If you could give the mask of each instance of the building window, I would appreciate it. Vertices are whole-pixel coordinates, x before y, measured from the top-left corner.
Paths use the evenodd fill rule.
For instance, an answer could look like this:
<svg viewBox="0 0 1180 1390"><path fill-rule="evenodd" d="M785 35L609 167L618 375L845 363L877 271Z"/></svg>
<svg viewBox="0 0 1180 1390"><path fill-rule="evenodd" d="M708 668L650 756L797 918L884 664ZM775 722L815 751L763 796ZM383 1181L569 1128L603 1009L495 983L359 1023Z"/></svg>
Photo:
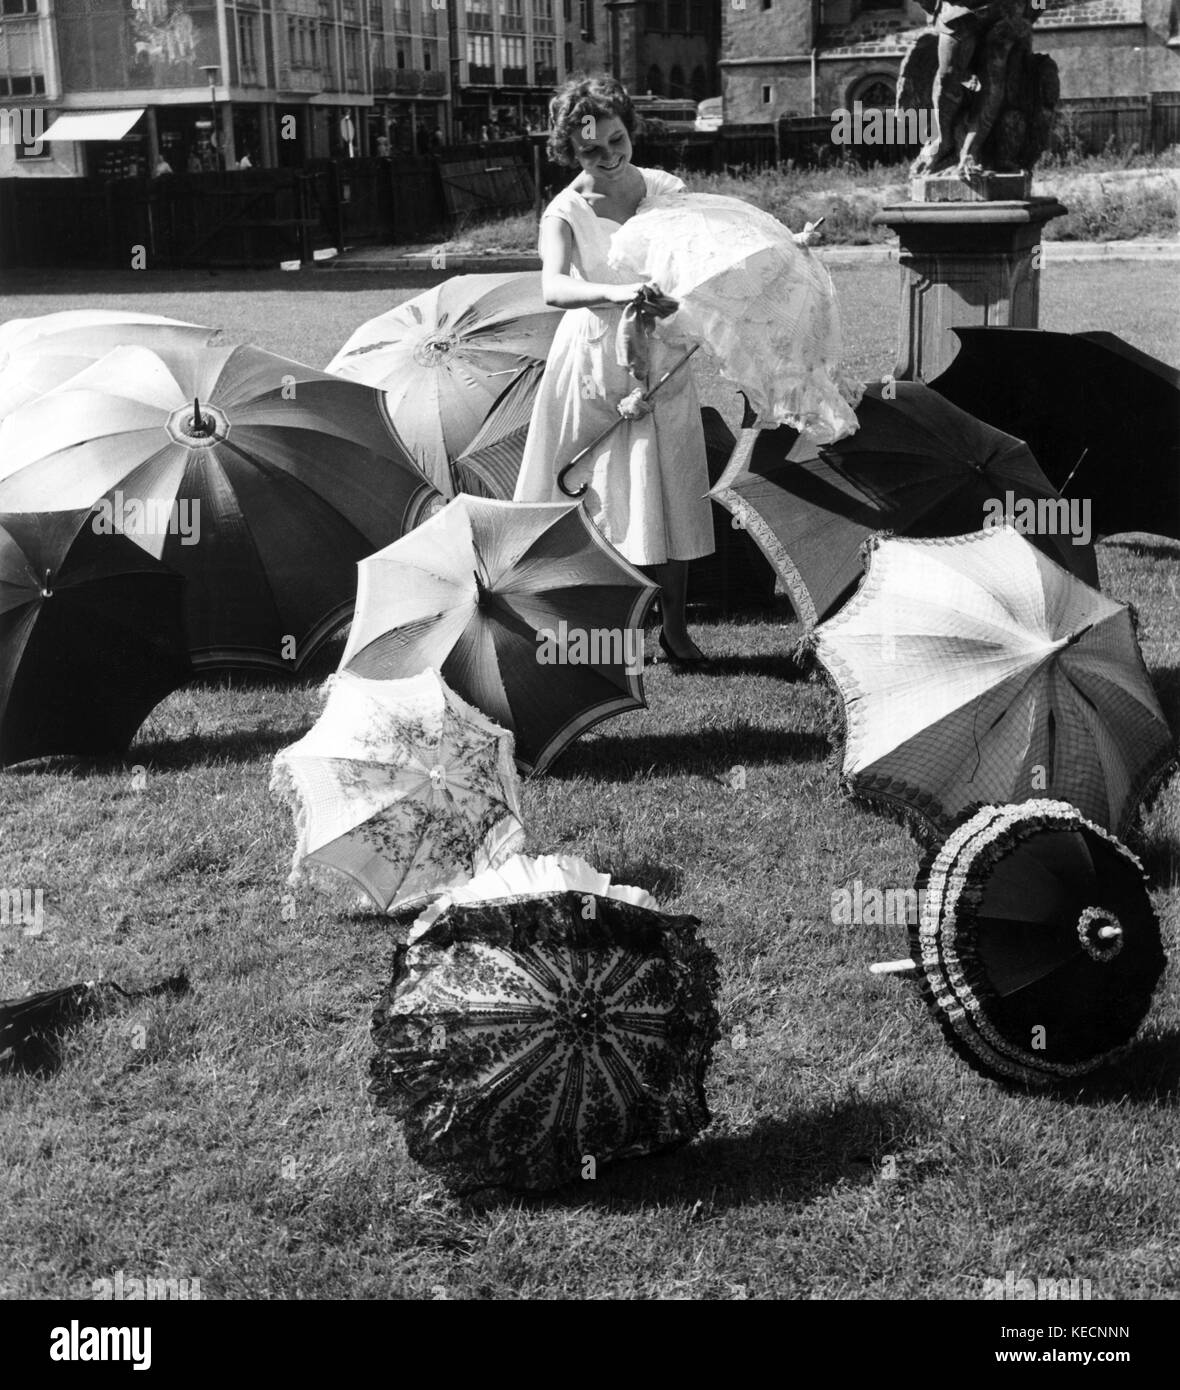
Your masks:
<svg viewBox="0 0 1180 1390"><path fill-rule="evenodd" d="M861 82L853 87L849 100L849 107L856 101L861 101L863 109L878 108L887 110L894 108L896 96L896 83L888 78L879 76Z"/></svg>
<svg viewBox="0 0 1180 1390"><path fill-rule="evenodd" d="M239 10L237 17L239 70L241 82L245 85L259 85L256 34L257 16Z"/></svg>
<svg viewBox="0 0 1180 1390"><path fill-rule="evenodd" d="M694 34L705 34L707 30L706 7L702 0L690 0L689 9L689 29Z"/></svg>
<svg viewBox="0 0 1180 1390"><path fill-rule="evenodd" d="M531 0L532 6L533 30L535 34L554 34L556 30L553 0ZM554 57L548 66L552 66L555 61Z"/></svg>
<svg viewBox="0 0 1180 1390"><path fill-rule="evenodd" d="M468 80L473 83L494 83L495 77L493 46L492 34L475 33L467 35L467 57L469 72Z"/></svg>
<svg viewBox="0 0 1180 1390"><path fill-rule="evenodd" d="M7 96L30 96L44 94L45 90L45 83L44 76L40 74L27 74L22 76L8 76L0 75L0 95Z"/></svg>
<svg viewBox="0 0 1180 1390"><path fill-rule="evenodd" d="M762 84L761 88L762 100L762 104L772 104L774 100L774 89L772 85L768 84Z"/></svg>
<svg viewBox="0 0 1180 1390"><path fill-rule="evenodd" d="M557 81L556 64L556 40L547 38L533 38L533 62L535 71L534 78L536 85L545 86L555 86ZM546 0L533 0L534 7ZM534 20L536 18L536 8L534 8ZM551 0L548 0L551 12Z"/></svg>
<svg viewBox="0 0 1180 1390"><path fill-rule="evenodd" d="M424 39L422 43L423 53L423 66L425 71L439 71L439 39Z"/></svg>
<svg viewBox="0 0 1180 1390"><path fill-rule="evenodd" d="M772 5L772 0L762 0L761 7L763 11L767 11L771 9Z"/></svg>
<svg viewBox="0 0 1180 1390"><path fill-rule="evenodd" d="M359 31L352 29L344 29L344 54L346 74L346 80L351 84L360 83L362 78L362 68Z"/></svg>
<svg viewBox="0 0 1180 1390"><path fill-rule="evenodd" d="M503 74L502 81L507 84L522 85L527 84L526 53L526 41L524 35L502 35L500 40Z"/></svg>
<svg viewBox="0 0 1180 1390"><path fill-rule="evenodd" d="M37 13L38 0L0 0L0 15L7 17L12 16L33 15Z"/></svg>
<svg viewBox="0 0 1180 1390"><path fill-rule="evenodd" d="M396 68L399 70L405 70L407 66L407 53L404 44L399 44L396 50Z"/></svg>
<svg viewBox="0 0 1180 1390"><path fill-rule="evenodd" d="M663 13L663 6L660 0L647 0L645 7L645 24L648 32L659 32L665 29Z"/></svg>
<svg viewBox="0 0 1180 1390"><path fill-rule="evenodd" d="M691 93L694 101L700 102L709 96L707 75L703 66L697 65L693 71L691 82Z"/></svg>
<svg viewBox="0 0 1180 1390"><path fill-rule="evenodd" d="M595 36L594 15L594 0L579 0L579 26L582 38L587 41L594 41Z"/></svg>
<svg viewBox="0 0 1180 1390"><path fill-rule="evenodd" d="M669 84L668 97L677 98L685 96L685 86L683 69L677 65L672 68L669 77Z"/></svg>
<svg viewBox="0 0 1180 1390"><path fill-rule="evenodd" d="M667 9L667 27L670 32L676 33L683 32L685 27L686 7L685 0L668 0Z"/></svg>
<svg viewBox="0 0 1180 1390"><path fill-rule="evenodd" d="M567 41L564 45L564 60L567 73L571 72L574 64L573 55L573 47L572 42Z"/></svg>
<svg viewBox="0 0 1180 1390"><path fill-rule="evenodd" d="M499 0L500 26L501 33L524 33L526 28L524 8L524 0Z"/></svg>
<svg viewBox="0 0 1180 1390"><path fill-rule="evenodd" d="M648 69L647 78L647 93L651 95L660 96L664 95L662 71L658 65L653 65Z"/></svg>
<svg viewBox="0 0 1180 1390"><path fill-rule="evenodd" d="M493 17L491 0L466 0L466 7L467 27L469 31L493 31Z"/></svg>

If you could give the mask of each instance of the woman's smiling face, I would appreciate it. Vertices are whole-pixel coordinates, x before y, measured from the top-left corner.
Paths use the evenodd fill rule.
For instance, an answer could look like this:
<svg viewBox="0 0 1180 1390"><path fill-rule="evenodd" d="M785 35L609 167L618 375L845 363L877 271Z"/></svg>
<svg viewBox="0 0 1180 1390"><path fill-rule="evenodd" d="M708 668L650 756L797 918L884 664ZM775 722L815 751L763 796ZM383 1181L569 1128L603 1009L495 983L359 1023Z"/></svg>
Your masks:
<svg viewBox="0 0 1180 1390"><path fill-rule="evenodd" d="M601 178L605 183L617 180L629 164L632 153L632 143L623 122L618 116L591 116L584 117L570 136L574 154L583 170L596 181Z"/></svg>

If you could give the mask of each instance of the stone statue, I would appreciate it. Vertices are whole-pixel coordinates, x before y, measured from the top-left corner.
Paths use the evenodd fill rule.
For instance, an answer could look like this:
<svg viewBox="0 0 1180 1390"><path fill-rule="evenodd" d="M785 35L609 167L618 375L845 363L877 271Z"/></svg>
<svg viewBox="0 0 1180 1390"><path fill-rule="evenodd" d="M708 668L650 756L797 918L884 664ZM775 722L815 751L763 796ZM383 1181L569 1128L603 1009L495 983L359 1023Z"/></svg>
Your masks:
<svg viewBox="0 0 1180 1390"><path fill-rule="evenodd" d="M1060 89L1056 64L1046 55L1031 52L1031 38L1035 10L1032 0L919 0L936 21L932 31L924 32L903 60L898 80L897 107L933 108L936 131L910 169L912 177L952 170L968 183L987 173L1028 172L1048 145Z"/></svg>

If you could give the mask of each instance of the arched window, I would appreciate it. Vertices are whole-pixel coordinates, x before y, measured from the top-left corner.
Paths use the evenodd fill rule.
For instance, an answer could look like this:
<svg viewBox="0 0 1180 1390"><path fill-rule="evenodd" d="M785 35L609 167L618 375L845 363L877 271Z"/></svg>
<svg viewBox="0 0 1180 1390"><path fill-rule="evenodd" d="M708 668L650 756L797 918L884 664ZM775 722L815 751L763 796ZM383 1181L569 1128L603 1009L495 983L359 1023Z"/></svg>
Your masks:
<svg viewBox="0 0 1180 1390"><path fill-rule="evenodd" d="M682 97L687 94L683 70L678 64L672 68L670 75L668 96L673 97Z"/></svg>
<svg viewBox="0 0 1180 1390"><path fill-rule="evenodd" d="M698 102L705 99L709 96L707 75L703 66L697 65L693 71L691 82L691 91L693 99Z"/></svg>
<svg viewBox="0 0 1180 1390"><path fill-rule="evenodd" d="M647 89L650 94L658 96L664 95L662 71L658 65L653 65L648 69L647 78Z"/></svg>
<svg viewBox="0 0 1180 1390"><path fill-rule="evenodd" d="M859 101L863 109L878 108L885 110L891 109L895 106L896 92L896 79L888 75L877 73L860 79L849 88L848 103L850 109L854 101Z"/></svg>

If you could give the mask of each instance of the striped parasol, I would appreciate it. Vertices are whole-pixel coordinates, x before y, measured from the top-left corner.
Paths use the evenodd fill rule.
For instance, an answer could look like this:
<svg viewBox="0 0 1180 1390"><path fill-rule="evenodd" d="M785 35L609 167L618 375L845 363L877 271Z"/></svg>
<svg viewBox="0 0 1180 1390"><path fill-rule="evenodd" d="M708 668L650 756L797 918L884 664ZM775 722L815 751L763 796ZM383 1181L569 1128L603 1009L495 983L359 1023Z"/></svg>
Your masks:
<svg viewBox="0 0 1180 1390"><path fill-rule="evenodd" d="M928 861L919 879L920 920L909 928L913 958L921 973L926 997L952 1046L979 1072L999 1079L1039 1086L1076 1080L1110 1059L1130 1041L1145 1016L1166 962L1141 863L1114 837L1062 801L1038 800L1019 805L987 805L958 827Z"/></svg>

